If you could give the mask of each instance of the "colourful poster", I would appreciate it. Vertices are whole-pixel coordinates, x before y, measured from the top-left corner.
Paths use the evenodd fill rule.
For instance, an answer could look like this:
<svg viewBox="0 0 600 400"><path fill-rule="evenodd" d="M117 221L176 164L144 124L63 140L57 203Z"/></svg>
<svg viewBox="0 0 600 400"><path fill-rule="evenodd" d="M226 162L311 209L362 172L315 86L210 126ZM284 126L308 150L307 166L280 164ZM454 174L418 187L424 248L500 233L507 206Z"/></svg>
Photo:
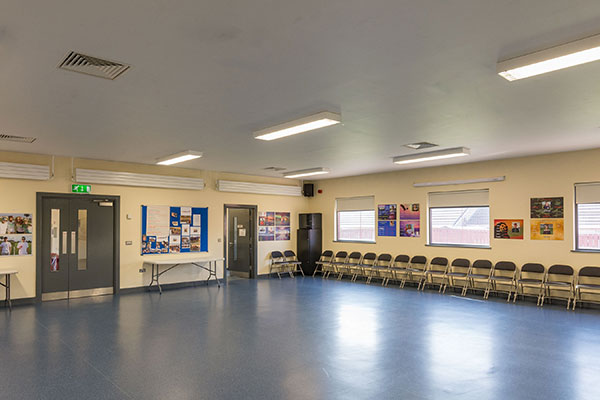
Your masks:
<svg viewBox="0 0 600 400"><path fill-rule="evenodd" d="M395 219L394 221L379 220L378 223L378 236L389 236L394 237L397 235L396 230L396 223Z"/></svg>
<svg viewBox="0 0 600 400"><path fill-rule="evenodd" d="M266 226L260 226L258 231L259 233L259 241L274 241L275 239L275 229L274 227Z"/></svg>
<svg viewBox="0 0 600 400"><path fill-rule="evenodd" d="M417 203L406 203L404 204L400 204L399 208L400 230L399 237L420 237L420 205Z"/></svg>
<svg viewBox="0 0 600 400"><path fill-rule="evenodd" d="M275 215L275 225L278 226L290 226L290 212L276 212Z"/></svg>
<svg viewBox="0 0 600 400"><path fill-rule="evenodd" d="M9 213L11 214L0 214L0 256L26 256L32 254L33 226L32 224L33 220L32 214ZM56 270L58 270L58 252L51 251L52 256L56 258Z"/></svg>
<svg viewBox="0 0 600 400"><path fill-rule="evenodd" d="M208 251L208 233L207 228L208 208L156 206L142 206L142 255L149 254L182 253Z"/></svg>
<svg viewBox="0 0 600 400"><path fill-rule="evenodd" d="M420 220L400 220L400 237L420 237Z"/></svg>
<svg viewBox="0 0 600 400"><path fill-rule="evenodd" d="M275 240L279 241L283 241L290 240L290 227L283 226L281 227L276 227L275 230Z"/></svg>
<svg viewBox="0 0 600 400"><path fill-rule="evenodd" d="M382 204L378 205L378 220L383 221L396 221L397 217L397 205L395 204Z"/></svg>
<svg viewBox="0 0 600 400"><path fill-rule="evenodd" d="M275 213L273 212L259 212L259 226L274 226L275 224Z"/></svg>
<svg viewBox="0 0 600 400"><path fill-rule="evenodd" d="M564 197L550 197L548 198L531 198L531 203L530 208L531 214L531 218L564 218Z"/></svg>
<svg viewBox="0 0 600 400"><path fill-rule="evenodd" d="M557 219L539 219L531 220L531 240L564 240L564 220L561 218Z"/></svg>
<svg viewBox="0 0 600 400"><path fill-rule="evenodd" d="M494 239L523 239L523 234L524 220L520 219L494 219Z"/></svg>

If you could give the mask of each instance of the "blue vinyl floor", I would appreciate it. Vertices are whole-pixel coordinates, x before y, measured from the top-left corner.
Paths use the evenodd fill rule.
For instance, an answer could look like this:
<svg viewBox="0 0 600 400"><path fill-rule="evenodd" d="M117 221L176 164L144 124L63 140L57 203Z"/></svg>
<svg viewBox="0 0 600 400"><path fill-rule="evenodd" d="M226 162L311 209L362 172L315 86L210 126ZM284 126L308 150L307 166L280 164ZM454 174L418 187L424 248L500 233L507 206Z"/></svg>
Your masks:
<svg viewBox="0 0 600 400"><path fill-rule="evenodd" d="M163 295L148 293L45 303L33 306L14 307L12 313L0 308L0 399L431 399L600 399L600 310L565 311L563 304L537 308L534 303L507 304L500 298L481 301L430 291L418 292L413 288L400 288L308 278L251 281L239 279L220 289L214 286L165 291Z"/></svg>

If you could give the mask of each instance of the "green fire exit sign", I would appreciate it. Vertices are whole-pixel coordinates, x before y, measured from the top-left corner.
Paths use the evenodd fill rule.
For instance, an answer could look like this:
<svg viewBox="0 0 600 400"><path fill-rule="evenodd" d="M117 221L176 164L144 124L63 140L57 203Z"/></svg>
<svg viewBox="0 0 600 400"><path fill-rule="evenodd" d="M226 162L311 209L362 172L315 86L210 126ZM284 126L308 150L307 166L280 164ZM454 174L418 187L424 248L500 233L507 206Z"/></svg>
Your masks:
<svg viewBox="0 0 600 400"><path fill-rule="evenodd" d="M73 184L72 185L72 193L91 193L91 185Z"/></svg>

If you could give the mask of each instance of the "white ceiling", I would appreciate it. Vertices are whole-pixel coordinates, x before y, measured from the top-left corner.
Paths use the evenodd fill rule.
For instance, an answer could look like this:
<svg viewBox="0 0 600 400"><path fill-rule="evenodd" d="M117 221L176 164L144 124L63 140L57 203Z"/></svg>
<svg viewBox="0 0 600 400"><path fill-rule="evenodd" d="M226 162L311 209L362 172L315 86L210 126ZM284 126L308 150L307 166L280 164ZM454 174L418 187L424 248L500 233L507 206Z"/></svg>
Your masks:
<svg viewBox="0 0 600 400"><path fill-rule="evenodd" d="M150 163L158 158L188 149L204 151L203 159L179 165L184 167L264 175L278 175L261 169L270 165L295 170L316 167L330 167L332 177L408 168L392 164L391 157L416 152L401 145L417 141L431 141L443 147L469 146L471 157L421 164L425 166L600 147L600 62L511 83L496 75L496 61L600 32L600 2L596 0L473 0L451 1L429 0L240 0L186 1L108 0L93 2L4 0L0 16L0 133L39 138L34 144L0 143L0 149L90 158ZM324 110L341 112L345 124L271 142L253 139L252 131ZM55 68L69 49L130 64L134 67L114 82Z"/></svg>

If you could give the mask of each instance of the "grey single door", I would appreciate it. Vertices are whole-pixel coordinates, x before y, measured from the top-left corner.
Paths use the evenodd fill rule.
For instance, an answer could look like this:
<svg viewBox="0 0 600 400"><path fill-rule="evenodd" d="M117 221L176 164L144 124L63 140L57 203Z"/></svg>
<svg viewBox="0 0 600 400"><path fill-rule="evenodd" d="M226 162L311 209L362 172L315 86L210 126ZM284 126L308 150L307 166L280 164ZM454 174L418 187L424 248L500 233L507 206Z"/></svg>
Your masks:
<svg viewBox="0 0 600 400"><path fill-rule="evenodd" d="M252 248L253 244L252 215L252 210L244 208L229 208L227 213L228 217L228 228L227 235L228 244L227 261L229 271L234 275L238 276L251 277L253 257Z"/></svg>
<svg viewBox="0 0 600 400"><path fill-rule="evenodd" d="M48 198L43 200L42 221L42 300L51 300L113 293L114 253L114 213L113 203L92 198Z"/></svg>

